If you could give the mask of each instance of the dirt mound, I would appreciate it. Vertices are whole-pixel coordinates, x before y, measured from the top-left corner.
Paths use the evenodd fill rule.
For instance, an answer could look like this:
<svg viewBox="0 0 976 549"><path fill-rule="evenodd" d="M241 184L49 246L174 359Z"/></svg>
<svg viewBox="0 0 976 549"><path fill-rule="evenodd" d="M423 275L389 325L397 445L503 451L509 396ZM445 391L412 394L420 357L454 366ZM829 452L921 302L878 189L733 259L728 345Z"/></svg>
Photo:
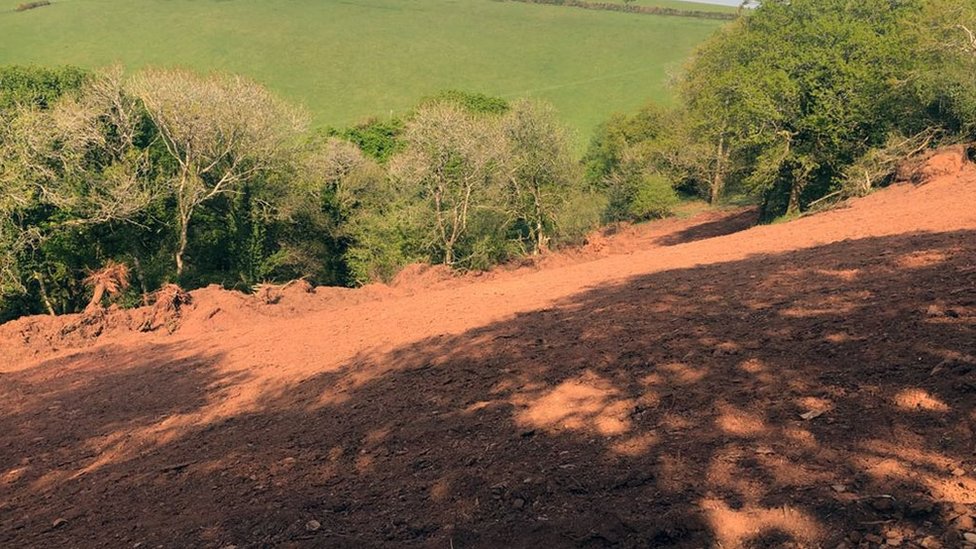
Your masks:
<svg viewBox="0 0 976 549"><path fill-rule="evenodd" d="M976 526L976 169L938 157L929 163L947 173L919 184L899 184L831 211L776 225L747 228L750 210L715 212L625 228L606 236L600 249L551 254L520 268L449 278L436 269L414 269L398 284L357 289L273 287L251 296L210 287L192 292L174 330L137 331L149 308L60 318L34 317L0 325L0 546L7 547L774 547L962 547Z"/></svg>
<svg viewBox="0 0 976 549"><path fill-rule="evenodd" d="M962 146L958 146L936 152L923 161L917 170L917 177L923 181L929 181L949 177L955 177L966 172L967 167L970 163L967 152L967 147Z"/></svg>
<svg viewBox="0 0 976 549"><path fill-rule="evenodd" d="M428 289L442 285L455 279L456 275L449 267L442 265L431 265L420 263L407 265L395 276L390 285L394 288L401 290L409 290Z"/></svg>

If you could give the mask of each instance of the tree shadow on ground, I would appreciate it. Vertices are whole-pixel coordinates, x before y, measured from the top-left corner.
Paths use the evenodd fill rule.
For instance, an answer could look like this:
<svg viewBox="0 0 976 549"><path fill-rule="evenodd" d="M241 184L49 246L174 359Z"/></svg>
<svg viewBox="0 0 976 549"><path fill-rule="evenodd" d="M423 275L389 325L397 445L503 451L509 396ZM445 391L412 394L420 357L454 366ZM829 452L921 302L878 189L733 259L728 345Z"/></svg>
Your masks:
<svg viewBox="0 0 976 549"><path fill-rule="evenodd" d="M752 207L731 215L727 215L717 220L704 222L681 231L665 235L656 241L659 246L673 246L732 234L743 231L755 226L759 220L759 212L757 208Z"/></svg>
<svg viewBox="0 0 976 549"><path fill-rule="evenodd" d="M563 303L453 336L435 337L385 353L363 353L341 368L262 395L259 410L190 426L136 455L110 456L83 476L62 475L43 485L36 478L78 468L72 461L87 452L83 439L116 429L118 435L182 406L197 408L240 380L212 379L205 356L188 365L189 382L159 388L171 399L87 404L93 384L131 392L172 381L152 378L159 362L131 350L132 367L100 375L77 388L56 380L34 380L30 390L60 396L24 399L0 428L55 431L60 418L43 414L52 401L70 400L101 427L65 442L59 454L67 463L41 462L31 478L13 478L11 457L29 451L29 433L0 437L4 497L0 497L0 545L319 547L834 547L850 535L912 540L935 535L948 547L958 545L960 522L976 511L976 435L976 231L853 240L790 253L652 274L572 296ZM69 522L52 528L58 516Z"/></svg>

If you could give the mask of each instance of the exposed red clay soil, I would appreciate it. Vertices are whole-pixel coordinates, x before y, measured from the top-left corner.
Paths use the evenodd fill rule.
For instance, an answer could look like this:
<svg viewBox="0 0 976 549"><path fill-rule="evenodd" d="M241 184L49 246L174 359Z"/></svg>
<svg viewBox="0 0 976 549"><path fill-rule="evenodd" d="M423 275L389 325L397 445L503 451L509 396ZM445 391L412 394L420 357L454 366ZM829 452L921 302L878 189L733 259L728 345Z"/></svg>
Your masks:
<svg viewBox="0 0 976 549"><path fill-rule="evenodd" d="M754 212L739 209L621 229L576 252L552 255L525 266L458 278L436 269L413 268L393 285L347 290L292 285L247 296L212 288L191 292L191 301L146 325L149 308L58 318L32 317L0 326L0 542L2 547L816 547L961 547L976 525L976 171L957 151L936 157L922 184L901 184L825 213L782 224L749 228Z"/></svg>

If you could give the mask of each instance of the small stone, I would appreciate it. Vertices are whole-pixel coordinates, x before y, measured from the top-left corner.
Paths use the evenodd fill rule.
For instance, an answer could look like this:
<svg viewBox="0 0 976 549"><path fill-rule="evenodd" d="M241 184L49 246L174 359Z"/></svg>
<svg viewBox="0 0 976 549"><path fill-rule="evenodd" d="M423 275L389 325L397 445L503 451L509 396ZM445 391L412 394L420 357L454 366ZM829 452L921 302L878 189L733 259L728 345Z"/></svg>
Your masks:
<svg viewBox="0 0 976 549"><path fill-rule="evenodd" d="M967 532L963 534L963 538L966 542L971 543L976 543L976 533L971 532Z"/></svg>
<svg viewBox="0 0 976 549"><path fill-rule="evenodd" d="M831 486L831 487L835 492L842 493L846 492L847 488L845 485L837 484Z"/></svg>
<svg viewBox="0 0 976 549"><path fill-rule="evenodd" d="M878 544L879 545L884 542L884 539L880 536L873 534L868 534L864 536L864 540L870 543Z"/></svg>
<svg viewBox="0 0 976 549"><path fill-rule="evenodd" d="M973 531L976 527L976 522L972 517L967 514L963 514L965 515L960 516L953 522L953 526L960 531Z"/></svg>
<svg viewBox="0 0 976 549"><path fill-rule="evenodd" d="M887 512L891 511L894 507L892 500L888 498L877 498L872 501L871 506L876 510L880 512Z"/></svg>
<svg viewBox="0 0 976 549"><path fill-rule="evenodd" d="M943 545L941 541L937 538L933 536L927 536L920 541L919 544L923 549L942 549Z"/></svg>
<svg viewBox="0 0 976 549"><path fill-rule="evenodd" d="M934 511L934 507L932 503L924 501L920 501L914 503L909 506L908 510L908 514L915 517L924 516L930 515Z"/></svg>
<svg viewBox="0 0 976 549"><path fill-rule="evenodd" d="M886 539L886 545L893 547L900 547L903 542L903 538L899 537L890 537Z"/></svg>
<svg viewBox="0 0 976 549"><path fill-rule="evenodd" d="M523 498L515 498L512 503L513 507L517 508L515 509L520 509L524 507L526 502Z"/></svg>
<svg viewBox="0 0 976 549"><path fill-rule="evenodd" d="M966 475L966 471L964 469L960 468L956 468L952 471L952 475L956 477L961 477Z"/></svg>
<svg viewBox="0 0 976 549"><path fill-rule="evenodd" d="M54 520L52 524L53 529L54 528L59 528L64 526L67 525L68 521L66 519L62 518L57 518L59 519Z"/></svg>
<svg viewBox="0 0 976 549"><path fill-rule="evenodd" d="M310 532L318 531L321 527L321 523L316 520L309 520L305 525L305 529Z"/></svg>

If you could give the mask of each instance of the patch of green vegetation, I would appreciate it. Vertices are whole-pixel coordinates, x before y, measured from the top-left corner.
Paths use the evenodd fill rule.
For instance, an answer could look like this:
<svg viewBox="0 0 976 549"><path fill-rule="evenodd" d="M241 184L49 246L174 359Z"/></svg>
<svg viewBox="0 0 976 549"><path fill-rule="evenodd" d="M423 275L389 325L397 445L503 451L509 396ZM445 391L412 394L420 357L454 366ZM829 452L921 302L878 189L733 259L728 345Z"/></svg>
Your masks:
<svg viewBox="0 0 976 549"><path fill-rule="evenodd" d="M246 75L268 86L277 94L308 107L317 126L347 127L369 117L392 118L445 89L462 90L507 98L533 97L551 102L569 125L585 138L609 113L632 110L649 100L671 101L667 80L694 48L721 26L724 22L678 17L657 17L504 2L433 0L348 0L339 2L238 0L233 2L177 0L138 0L130 2L79 0L58 3L47 9L16 13L17 0L0 0L0 35L4 36L0 64L75 65L92 68L121 62L129 70L147 66L181 66L203 71L216 70Z"/></svg>

